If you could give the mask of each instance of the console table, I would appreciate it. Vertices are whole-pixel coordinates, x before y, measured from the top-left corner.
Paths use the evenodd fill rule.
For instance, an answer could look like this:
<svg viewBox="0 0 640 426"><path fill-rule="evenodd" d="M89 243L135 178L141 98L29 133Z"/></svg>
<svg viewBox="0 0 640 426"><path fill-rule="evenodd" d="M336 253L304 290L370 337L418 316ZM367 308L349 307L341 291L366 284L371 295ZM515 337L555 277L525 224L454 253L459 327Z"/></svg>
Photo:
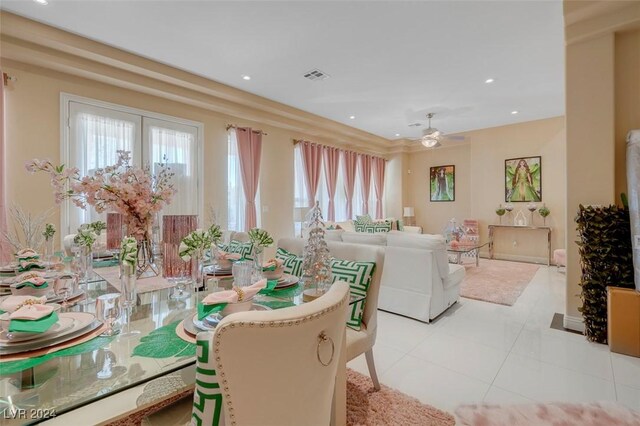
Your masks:
<svg viewBox="0 0 640 426"><path fill-rule="evenodd" d="M491 259L495 258L494 257L494 234L497 229L517 229L532 231L545 231L547 234L547 266L550 266L551 250L551 234L552 228L547 226L528 226L506 225L488 225L489 231L489 254Z"/></svg>

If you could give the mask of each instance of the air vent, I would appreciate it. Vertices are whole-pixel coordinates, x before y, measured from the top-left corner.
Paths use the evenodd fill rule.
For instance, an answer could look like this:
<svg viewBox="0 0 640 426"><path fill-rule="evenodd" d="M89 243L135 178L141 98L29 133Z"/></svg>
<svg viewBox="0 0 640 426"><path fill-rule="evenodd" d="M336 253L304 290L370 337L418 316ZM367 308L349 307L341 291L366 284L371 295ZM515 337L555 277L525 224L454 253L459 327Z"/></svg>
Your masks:
<svg viewBox="0 0 640 426"><path fill-rule="evenodd" d="M304 74L304 78L306 78L312 81L319 81L324 80L330 77L329 75L317 69L313 69Z"/></svg>

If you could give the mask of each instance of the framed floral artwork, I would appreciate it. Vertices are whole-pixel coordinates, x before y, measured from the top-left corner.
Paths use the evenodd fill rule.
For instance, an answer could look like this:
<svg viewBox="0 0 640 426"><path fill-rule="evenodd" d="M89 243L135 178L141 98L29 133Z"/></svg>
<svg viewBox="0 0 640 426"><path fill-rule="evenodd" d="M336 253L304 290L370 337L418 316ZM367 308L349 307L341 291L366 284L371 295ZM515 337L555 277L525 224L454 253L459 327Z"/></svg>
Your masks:
<svg viewBox="0 0 640 426"><path fill-rule="evenodd" d="M446 165L442 166L430 167L430 202L455 201L455 165Z"/></svg>
<svg viewBox="0 0 640 426"><path fill-rule="evenodd" d="M514 158L505 160L505 202L542 202L541 156L529 157Z"/></svg>

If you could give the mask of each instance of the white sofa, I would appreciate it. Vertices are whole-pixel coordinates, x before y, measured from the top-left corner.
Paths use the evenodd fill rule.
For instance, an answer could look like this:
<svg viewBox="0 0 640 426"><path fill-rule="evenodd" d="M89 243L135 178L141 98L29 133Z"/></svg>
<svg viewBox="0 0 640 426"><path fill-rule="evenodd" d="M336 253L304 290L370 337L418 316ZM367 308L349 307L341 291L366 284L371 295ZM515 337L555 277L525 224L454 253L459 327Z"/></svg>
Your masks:
<svg viewBox="0 0 640 426"><path fill-rule="evenodd" d="M458 300L460 285L466 272L463 266L448 263L445 241L442 236L425 234L420 235L397 231L373 234L337 230L339 231L327 231L326 236L327 240L352 244L373 245L382 247L385 253L383 274L381 280L379 300L378 305L379 309L413 318L425 322L430 322Z"/></svg>

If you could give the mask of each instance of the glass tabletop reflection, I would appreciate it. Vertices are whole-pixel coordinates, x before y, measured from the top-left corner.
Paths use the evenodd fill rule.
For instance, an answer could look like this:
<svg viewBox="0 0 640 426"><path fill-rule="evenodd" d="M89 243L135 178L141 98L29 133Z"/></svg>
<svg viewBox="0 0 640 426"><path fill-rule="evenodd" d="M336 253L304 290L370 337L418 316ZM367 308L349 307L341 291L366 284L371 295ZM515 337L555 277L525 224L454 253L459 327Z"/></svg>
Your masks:
<svg viewBox="0 0 640 426"><path fill-rule="evenodd" d="M86 352L71 356L54 357L38 365L5 374L0 363L0 425L33 424L47 415L58 415L121 391L183 368L195 363L194 355L179 355L156 358L133 355L134 350L145 336L162 327L187 319L191 320L196 311L197 302L214 286L230 287L231 279L207 280L208 289L200 292L191 291L190 296L182 300L175 300L170 297L175 288L162 289L139 294L137 305L132 309L129 322L123 314L118 320L122 333L111 338L100 338L102 343ZM87 284L84 298L62 311L90 312L95 314L96 298L101 295L118 291L107 282L98 277ZM257 295L254 299L254 303L267 305L274 309L303 304L302 285L298 284L269 296ZM361 301L364 297L352 297L350 303Z"/></svg>

